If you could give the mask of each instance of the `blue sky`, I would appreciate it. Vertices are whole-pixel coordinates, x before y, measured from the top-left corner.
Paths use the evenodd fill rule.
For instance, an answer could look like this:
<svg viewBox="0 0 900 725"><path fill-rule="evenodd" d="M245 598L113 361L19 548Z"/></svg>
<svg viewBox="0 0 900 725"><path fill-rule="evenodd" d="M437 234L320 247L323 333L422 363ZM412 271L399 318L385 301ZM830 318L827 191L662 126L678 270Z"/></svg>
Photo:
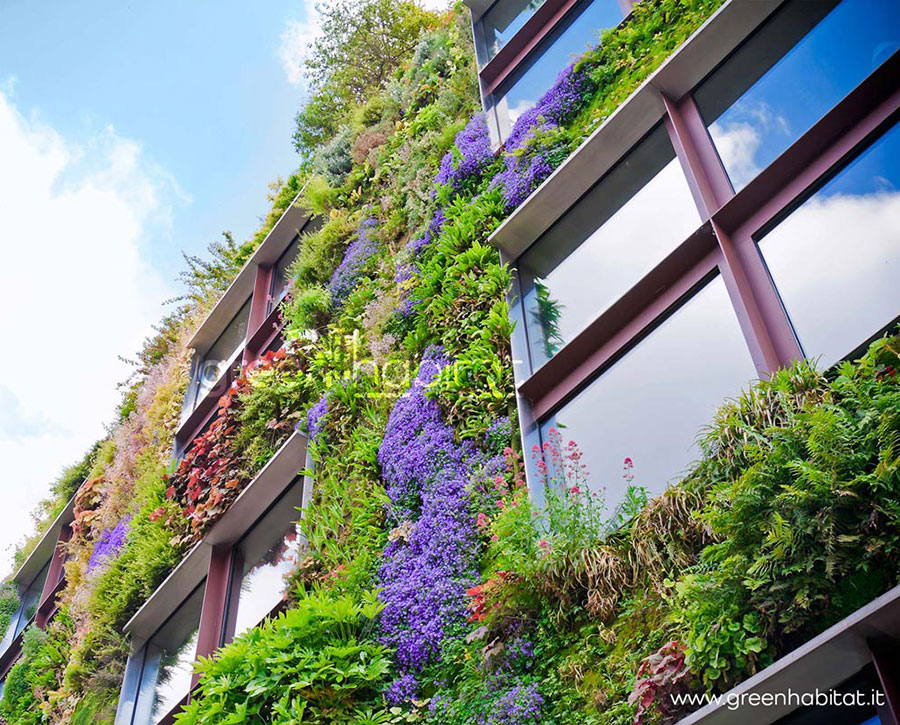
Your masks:
<svg viewBox="0 0 900 725"><path fill-rule="evenodd" d="M67 138L85 140L111 124L117 135L139 142L147 162L154 164L171 178L171 229L155 235L148 246L149 258L168 279L178 271L180 250L199 251L225 228L244 239L254 228L266 208L267 182L294 169L297 159L291 147L292 120L302 98L302 87L289 82L280 52L283 36L291 21L304 21L307 12L302 2L202 0L145 3L90 0L80 2L5 0L0 16L0 81L15 78L12 97L23 114L35 114Z"/></svg>
<svg viewBox="0 0 900 725"><path fill-rule="evenodd" d="M180 291L175 279L183 264L179 252L200 253L227 228L242 240L255 230L267 209L268 181L290 174L298 161L291 144L292 120L305 95L297 63L316 25L313 0L275 1L196 0L147 3L84 0L80 2L4 0L0 3L0 255L0 337L8 347L0 357L0 454L5 462L0 487L6 505L0 509L0 575L7 569L12 545L33 528L28 515L62 467L76 460L105 430L119 397L115 385L130 373L118 355L131 356L165 310L161 303Z"/></svg>

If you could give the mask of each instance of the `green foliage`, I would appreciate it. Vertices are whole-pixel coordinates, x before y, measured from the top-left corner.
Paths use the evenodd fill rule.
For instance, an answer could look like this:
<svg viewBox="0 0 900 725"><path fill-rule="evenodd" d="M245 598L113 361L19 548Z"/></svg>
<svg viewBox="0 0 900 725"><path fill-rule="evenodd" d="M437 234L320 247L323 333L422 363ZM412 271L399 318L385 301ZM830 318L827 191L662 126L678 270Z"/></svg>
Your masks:
<svg viewBox="0 0 900 725"><path fill-rule="evenodd" d="M265 357L247 378L247 383L238 390L235 420L237 424L232 442L235 449L246 461L251 471L260 470L295 428L303 409L312 395L312 382L305 373L303 359L298 356L286 356L270 365Z"/></svg>
<svg viewBox="0 0 900 725"><path fill-rule="evenodd" d="M226 723L357 723L372 722L366 710L381 709L379 688L390 669L389 651L374 641L374 620L382 607L373 591L363 595L360 601L315 592L301 595L288 611L239 637L221 650L215 658L201 660L197 667L201 675L199 694L176 719L180 723L222 725Z"/></svg>
<svg viewBox="0 0 900 725"><path fill-rule="evenodd" d="M356 220L344 214L334 214L317 230L305 233L301 237L301 252L289 270L289 274L298 289L327 283L342 257L344 248L356 230Z"/></svg>
<svg viewBox="0 0 900 725"><path fill-rule="evenodd" d="M311 99L298 115L294 140L299 154L309 157L317 144L332 136L350 107L364 103L373 94L379 91L414 49L423 30L435 24L436 17L408 0L341 0L317 6L323 31L312 45L304 66L312 91Z"/></svg>
<svg viewBox="0 0 900 725"><path fill-rule="evenodd" d="M26 629L23 640L21 657L7 675L3 698L0 702L0 716L7 722L19 725L37 725L46 721L41 710L42 704L60 684L57 677L68 657L68 639L72 634L73 624L66 611L60 611L45 632L33 626Z"/></svg>
<svg viewBox="0 0 900 725"><path fill-rule="evenodd" d="M6 633L12 617L18 609L20 602L16 585L10 581L5 581L0 586L0 632Z"/></svg>

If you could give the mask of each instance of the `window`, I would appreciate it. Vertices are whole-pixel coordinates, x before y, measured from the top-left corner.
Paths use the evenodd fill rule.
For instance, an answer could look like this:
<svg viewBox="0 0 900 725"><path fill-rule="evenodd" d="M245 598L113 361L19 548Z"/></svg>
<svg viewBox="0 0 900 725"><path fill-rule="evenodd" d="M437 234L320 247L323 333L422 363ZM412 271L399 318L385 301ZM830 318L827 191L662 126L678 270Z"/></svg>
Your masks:
<svg viewBox="0 0 900 725"><path fill-rule="evenodd" d="M519 268L528 339L533 369L537 369L627 291L691 234L702 223L681 168L664 128L659 126L556 223L551 229L522 256Z"/></svg>
<svg viewBox="0 0 900 725"><path fill-rule="evenodd" d="M299 237L295 237L289 246L282 254L275 264L269 298L267 305L267 316L282 301L287 291L289 278L289 270L298 256L300 251L300 244Z"/></svg>
<svg viewBox="0 0 900 725"><path fill-rule="evenodd" d="M298 476L278 502L268 511L238 545L238 554L233 575L237 589L233 587L228 617L233 618L235 636L256 625L272 612L283 599L285 588L285 577L296 568L297 559L303 540L297 522L300 516L299 509L302 505L303 479Z"/></svg>
<svg viewBox="0 0 900 725"><path fill-rule="evenodd" d="M0 653L4 652L29 623L34 616L40 603L40 599L49 570L51 561L48 561L27 588L20 590L20 605L12 617L5 633L0 643Z"/></svg>
<svg viewBox="0 0 900 725"><path fill-rule="evenodd" d="M196 380L197 392L194 402L195 406L209 393L230 365L235 364L235 353L239 351L246 338L251 301L248 297L248 299L209 350L198 367Z"/></svg>
<svg viewBox="0 0 900 725"><path fill-rule="evenodd" d="M695 93L695 98L735 190L741 189L894 52L900 47L900 3L877 0L819 0L815 2L792 0L723 64Z"/></svg>
<svg viewBox="0 0 900 725"><path fill-rule="evenodd" d="M550 88L558 75L568 64L582 55L588 47L597 44L602 30L615 26L623 19L624 14L617 0L591 0L581 3L573 11L568 19L535 49L529 58L495 94L496 106L510 129L520 114L533 106L544 92ZM501 128L506 124L501 120ZM508 135L508 130L501 135Z"/></svg>
<svg viewBox="0 0 900 725"><path fill-rule="evenodd" d="M204 587L201 583L143 648L143 666L132 725L155 725L183 700L190 690L197 643Z"/></svg>
<svg viewBox="0 0 900 725"><path fill-rule="evenodd" d="M565 441L574 440L582 449L592 491L604 491L609 513L622 502L627 488L626 475L633 475L634 485L646 487L651 495L658 494L700 454L693 437L709 422L724 398L735 395L757 375L721 277L716 277L646 337L541 425L542 439L548 441L550 427L558 427ZM634 466L626 470L625 461L629 458Z"/></svg>
<svg viewBox="0 0 900 725"><path fill-rule="evenodd" d="M478 65L482 66L492 59L523 26L545 2L545 0L498 0L484 15L481 20L484 34L484 42L477 44Z"/></svg>
<svg viewBox="0 0 900 725"><path fill-rule="evenodd" d="M828 692L842 695L837 704L830 704L801 707L777 721L777 725L818 725L823 722L832 725L878 725L882 722L871 700L885 697L878 677L871 664L848 680L833 688ZM855 700L860 696L866 702L860 703Z"/></svg>
<svg viewBox="0 0 900 725"><path fill-rule="evenodd" d="M900 144L899 125L894 127L836 176L823 186L760 240L759 246L805 354L827 367L849 354L858 346L893 323L900 313Z"/></svg>

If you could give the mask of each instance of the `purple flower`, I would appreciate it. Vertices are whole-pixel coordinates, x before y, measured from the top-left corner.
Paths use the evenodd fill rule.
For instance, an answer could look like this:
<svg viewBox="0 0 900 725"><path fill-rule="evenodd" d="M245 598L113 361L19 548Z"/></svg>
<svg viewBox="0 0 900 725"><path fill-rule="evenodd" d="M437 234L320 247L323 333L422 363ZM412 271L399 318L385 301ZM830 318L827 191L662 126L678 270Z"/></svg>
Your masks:
<svg viewBox="0 0 900 725"><path fill-rule="evenodd" d="M496 700L486 719L482 718L482 722L486 725L522 725L539 724L541 720L540 716L544 701L535 684L527 685L517 684Z"/></svg>
<svg viewBox="0 0 900 725"><path fill-rule="evenodd" d="M505 158L505 168L493 179L493 185L500 185L503 190L503 196L507 211L517 208L554 170L548 152L540 151L532 156L524 155L522 157L510 155Z"/></svg>
<svg viewBox="0 0 900 725"><path fill-rule="evenodd" d="M435 212L424 235L416 238L408 242L404 247L413 259L426 247L438 237L445 222L446 218L443 208L439 207Z"/></svg>
<svg viewBox="0 0 900 725"><path fill-rule="evenodd" d="M328 412L329 405L327 392L313 406L308 412L306 421L308 434L311 441L315 442L322 431L324 427L324 419Z"/></svg>
<svg viewBox="0 0 900 725"><path fill-rule="evenodd" d="M571 119L579 112L590 95L591 83L585 71L576 71L573 63L562 71L551 88L540 98L535 106L520 115L504 145L504 169L493 178L492 187L501 186L507 211L511 211L522 203L538 185L552 173L554 164L549 148L528 149L528 143L542 133L553 131Z"/></svg>
<svg viewBox="0 0 900 725"><path fill-rule="evenodd" d="M418 692L418 684L414 675L407 673L394 680L385 690L385 697L389 705L394 706L400 706L414 698Z"/></svg>
<svg viewBox="0 0 900 725"><path fill-rule="evenodd" d="M394 282L401 292L401 297L400 302L396 310L396 314L403 318L409 318L415 313L417 305L417 301L412 298L410 294L410 289L411 285L403 285L417 277L419 272L418 268L413 264L399 264L395 272Z"/></svg>
<svg viewBox="0 0 900 725"><path fill-rule="evenodd" d="M379 243L374 237L372 231L377 224L377 218L369 217L359 225L357 237L348 247L341 263L334 272L329 283L329 289L332 299L338 302L343 302L356 285L362 275L367 264L379 250Z"/></svg>
<svg viewBox="0 0 900 725"><path fill-rule="evenodd" d="M477 176L491 161L494 155L491 147L488 127L483 113L477 113L455 138L454 145L443 157L434 180L435 186L448 186L456 192L469 180Z"/></svg>
<svg viewBox="0 0 900 725"><path fill-rule="evenodd" d="M123 546L130 528L131 517L129 516L119 521L114 528L104 530L95 542L94 547L88 562L87 571L91 572L108 560L116 557Z"/></svg>
<svg viewBox="0 0 900 725"><path fill-rule="evenodd" d="M591 83L586 71L576 71L574 62L561 71L551 88L539 99L535 106L522 113L517 119L509 136L504 143L504 149L508 152L517 149L533 136L535 131L540 128L546 129L560 126L573 118L588 100L591 90Z"/></svg>
<svg viewBox="0 0 900 725"><path fill-rule="evenodd" d="M385 605L380 622L382 643L394 650L400 673L405 676L420 671L428 663L436 660L446 639L463 628L466 620L466 589L477 581L479 539L470 510L466 487L473 451L470 446L456 443L452 429L443 422L438 404L426 396L427 387L448 361L440 348L432 347L423 355L418 374L409 390L398 400L391 414L378 456L390 501L388 517L396 532L385 549L378 576L383 590L379 595Z"/></svg>

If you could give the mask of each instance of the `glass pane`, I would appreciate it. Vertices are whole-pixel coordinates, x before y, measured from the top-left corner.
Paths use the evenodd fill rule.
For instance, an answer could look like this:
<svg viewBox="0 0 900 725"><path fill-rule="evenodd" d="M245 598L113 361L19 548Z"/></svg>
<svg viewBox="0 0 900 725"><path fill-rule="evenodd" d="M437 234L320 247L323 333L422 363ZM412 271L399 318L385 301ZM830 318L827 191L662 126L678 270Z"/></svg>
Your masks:
<svg viewBox="0 0 900 725"><path fill-rule="evenodd" d="M520 259L520 275L533 368L538 368L619 298L691 234L702 223L686 181L664 128L660 126L569 211Z"/></svg>
<svg viewBox="0 0 900 725"><path fill-rule="evenodd" d="M879 0L820 0L816 2L793 0L781 10L697 90L695 97L736 191L746 184L900 47L900 2Z"/></svg>
<svg viewBox="0 0 900 725"><path fill-rule="evenodd" d="M153 637L147 645L143 671L135 711L134 725L154 725L164 718L189 692L195 658L204 586L200 585Z"/></svg>
<svg viewBox="0 0 900 725"><path fill-rule="evenodd" d="M271 511L257 524L240 544L241 557L244 563L240 573L242 577L235 618L235 636L258 624L282 601L285 588L285 577L295 569L304 539L296 522L300 517L299 509L302 504L303 482L301 477L297 477L290 488Z"/></svg>
<svg viewBox="0 0 900 725"><path fill-rule="evenodd" d="M195 401L195 405L201 401L211 390L224 372L235 353L245 341L248 328L251 299L249 298L208 351L198 369L198 393Z"/></svg>
<svg viewBox="0 0 900 725"><path fill-rule="evenodd" d="M818 359L823 367L831 366L895 320L900 313L900 149L900 126L896 126L792 213L762 239L759 245L806 356Z"/></svg>
<svg viewBox="0 0 900 725"><path fill-rule="evenodd" d="M533 16L537 9L544 4L544 0L498 0L484 15L482 19L485 37L485 48L479 48L479 65L484 65L497 54L502 47L518 32L529 18Z"/></svg>
<svg viewBox="0 0 900 725"><path fill-rule="evenodd" d="M544 92L550 88L561 70L584 53L588 47L598 44L601 31L616 26L624 16L617 0L593 0L562 30L540 45L521 70L515 73L513 79L507 82L504 89L497 92L498 106L505 107L511 127L522 112L532 107Z"/></svg>
<svg viewBox="0 0 900 725"><path fill-rule="evenodd" d="M721 277L715 278L655 330L541 426L543 439L549 441L549 427L559 427L564 441L574 440L581 448L592 491L604 491L610 513L622 502L627 488L626 472L633 476L633 483L657 495L700 454L695 441L704 426L711 422L716 409L727 397L733 397L757 375ZM624 468L627 457L633 464L629 472Z"/></svg>
<svg viewBox="0 0 900 725"><path fill-rule="evenodd" d="M35 614L40 603L40 599L49 570L51 562L49 560L28 587L20 595L20 607L14 615L0 645L0 651L4 651L19 634L24 630Z"/></svg>
<svg viewBox="0 0 900 725"><path fill-rule="evenodd" d="M271 312L282 300L287 290L288 272L291 266L299 255L300 249L299 237L296 237L275 264L270 298L267 305L267 314Z"/></svg>

